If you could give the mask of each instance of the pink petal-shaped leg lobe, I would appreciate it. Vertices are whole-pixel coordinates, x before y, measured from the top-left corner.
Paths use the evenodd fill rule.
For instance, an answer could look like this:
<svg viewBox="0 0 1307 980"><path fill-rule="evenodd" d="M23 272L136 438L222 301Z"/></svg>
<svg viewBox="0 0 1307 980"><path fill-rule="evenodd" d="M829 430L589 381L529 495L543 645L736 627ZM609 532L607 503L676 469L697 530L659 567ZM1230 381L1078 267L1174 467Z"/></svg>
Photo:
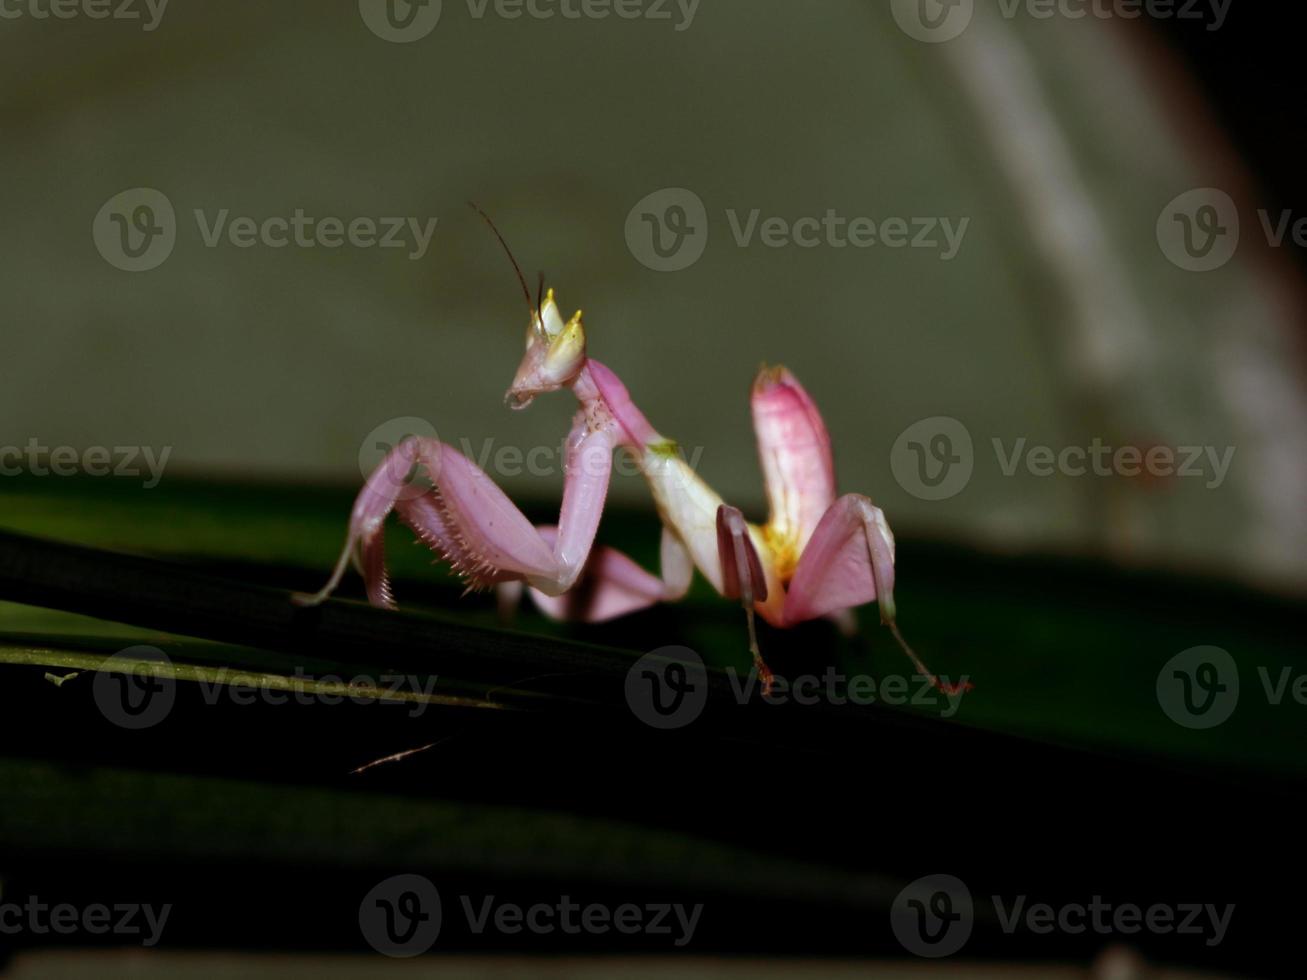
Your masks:
<svg viewBox="0 0 1307 980"><path fill-rule="evenodd" d="M892 533L882 512L863 495L850 494L838 499L819 523L801 557L788 589L784 609L784 623L790 626L877 599L882 619L918 671L938 689L951 696L970 689L971 684L953 685L942 683L924 664L903 638L898 630L893 596L895 547Z"/></svg>
<svg viewBox="0 0 1307 980"><path fill-rule="evenodd" d="M830 437L816 405L796 378L784 367L764 368L755 379L751 396L751 408L770 511L768 532L782 558L782 577L787 577L824 515L835 501L835 483Z"/></svg>
<svg viewBox="0 0 1307 980"><path fill-rule="evenodd" d="M785 624L791 625L869 602L880 597L882 619L893 620L894 544L883 517L865 496L850 494L840 498L824 515L803 552L788 588L784 612Z"/></svg>

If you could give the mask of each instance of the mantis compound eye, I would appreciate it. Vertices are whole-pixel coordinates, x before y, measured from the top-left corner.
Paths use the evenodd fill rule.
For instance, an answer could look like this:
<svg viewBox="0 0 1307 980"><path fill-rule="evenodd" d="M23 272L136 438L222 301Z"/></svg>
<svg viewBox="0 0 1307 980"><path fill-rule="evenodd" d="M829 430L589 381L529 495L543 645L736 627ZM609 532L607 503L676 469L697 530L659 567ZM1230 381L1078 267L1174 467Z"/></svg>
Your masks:
<svg viewBox="0 0 1307 980"><path fill-rule="evenodd" d="M552 340L557 337L567 326L564 321L555 299L554 289L550 288L547 292L536 317L536 322L543 335L543 339Z"/></svg>
<svg viewBox="0 0 1307 980"><path fill-rule="evenodd" d="M552 340L544 362L543 373L550 383L566 384L572 381L584 365L586 358L586 341L582 318L582 314L579 310Z"/></svg>
<svg viewBox="0 0 1307 980"><path fill-rule="evenodd" d="M586 363L586 339L580 311L564 324L551 297L541 306L541 315L536 317L528 332L526 352L505 398L514 409L525 408L536 395L552 392L573 384ZM556 323L557 329L550 327Z"/></svg>

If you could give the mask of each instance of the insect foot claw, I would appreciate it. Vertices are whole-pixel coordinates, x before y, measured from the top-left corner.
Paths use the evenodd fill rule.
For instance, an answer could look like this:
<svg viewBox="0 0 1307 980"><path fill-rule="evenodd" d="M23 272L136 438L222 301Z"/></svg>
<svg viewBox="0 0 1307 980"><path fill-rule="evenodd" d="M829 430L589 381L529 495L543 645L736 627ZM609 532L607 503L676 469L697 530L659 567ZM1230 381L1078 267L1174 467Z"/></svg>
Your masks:
<svg viewBox="0 0 1307 980"><path fill-rule="evenodd" d="M944 683L936 679L933 685L942 693L949 697L955 697L969 692L974 689L974 685L969 681L965 681L957 684L951 683Z"/></svg>
<svg viewBox="0 0 1307 980"><path fill-rule="evenodd" d="M925 677L933 688L939 691L948 697L957 697L974 689L974 685L967 679L959 683L945 683L936 675L930 671L903 637L896 623L892 621L888 625L889 630L903 651L910 659L920 675Z"/></svg>

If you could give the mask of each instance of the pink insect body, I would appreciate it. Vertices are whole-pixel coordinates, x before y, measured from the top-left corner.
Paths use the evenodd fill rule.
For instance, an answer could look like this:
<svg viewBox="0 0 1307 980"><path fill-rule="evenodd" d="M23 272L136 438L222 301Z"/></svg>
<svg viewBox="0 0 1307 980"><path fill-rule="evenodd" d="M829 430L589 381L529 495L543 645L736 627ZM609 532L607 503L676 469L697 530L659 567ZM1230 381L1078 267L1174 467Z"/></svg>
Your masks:
<svg viewBox="0 0 1307 980"><path fill-rule="evenodd" d="M747 612L750 648L765 688L772 682L755 637L754 614L780 629L823 616L851 629L851 609L876 599L882 617L922 675L950 695L967 688L940 683L904 643L894 623L894 538L882 512L864 495L836 496L830 438L815 403L786 368L763 368L753 385L751 403L770 511L766 525L748 524L739 510L725 503L689 466L675 444L654 430L612 370L588 356L581 312L564 322L551 289L532 311L525 352L505 399L518 410L540 395L569 388L580 402L567 443L565 488L557 525L534 526L489 477L449 444L413 436L393 449L366 482L353 507L345 546L329 582L317 595L300 597L302 604L321 603L337 586L351 560L362 572L370 602L381 607L394 607L383 554L383 523L392 510L475 590L495 586L509 605L524 585L544 614L560 619L599 622L686 595L695 567L722 596L740 601ZM617 549L593 545L609 485L614 451L621 446L634 454L651 490L662 524L660 575L653 575ZM432 485L423 491L408 482L415 465L424 470Z"/></svg>

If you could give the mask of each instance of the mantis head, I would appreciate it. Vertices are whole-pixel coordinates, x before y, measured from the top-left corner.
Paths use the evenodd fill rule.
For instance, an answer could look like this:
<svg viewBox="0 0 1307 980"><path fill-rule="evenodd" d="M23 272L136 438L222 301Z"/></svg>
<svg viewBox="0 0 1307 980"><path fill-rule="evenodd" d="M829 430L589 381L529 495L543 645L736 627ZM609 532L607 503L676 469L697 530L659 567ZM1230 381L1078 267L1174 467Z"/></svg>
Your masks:
<svg viewBox="0 0 1307 980"><path fill-rule="evenodd" d="M551 288L532 316L527 329L525 353L505 397L513 409L525 409L537 395L555 391L573 385L586 363L586 343L581 311L577 311L570 320L564 321L555 300L554 293Z"/></svg>
<svg viewBox="0 0 1307 980"><path fill-rule="evenodd" d="M525 409L539 395L570 387L576 382L586 364L586 344L581 311L577 311L568 322L563 320L552 289L534 303L521 268L504 238L491 218L476 204L469 202L469 206L485 221L503 249L515 272L530 313L526 336L526 349L512 382L505 395L505 401L515 410ZM544 277L542 272L539 285L543 291Z"/></svg>

